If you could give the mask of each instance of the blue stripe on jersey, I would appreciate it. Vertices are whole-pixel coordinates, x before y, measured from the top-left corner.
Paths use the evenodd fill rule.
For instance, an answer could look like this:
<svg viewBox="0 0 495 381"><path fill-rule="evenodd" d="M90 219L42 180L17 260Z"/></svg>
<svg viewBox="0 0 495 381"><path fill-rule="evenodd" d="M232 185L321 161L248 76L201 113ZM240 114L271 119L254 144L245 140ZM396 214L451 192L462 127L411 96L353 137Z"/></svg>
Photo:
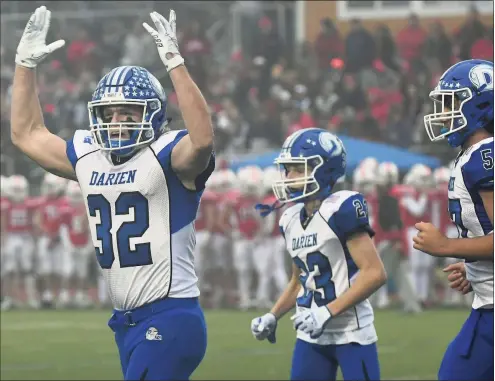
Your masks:
<svg viewBox="0 0 495 381"><path fill-rule="evenodd" d="M466 187L470 193L479 189L493 189L494 168L493 155L493 148L494 150L493 142L488 142L481 145L475 150L471 154L468 161L461 167L461 171L464 181Z"/></svg>
<svg viewBox="0 0 495 381"><path fill-rule="evenodd" d="M75 151L73 139L69 139L71 140L66 141L66 154L73 168L75 169L77 161L78 160L77 155Z"/></svg>
<svg viewBox="0 0 495 381"><path fill-rule="evenodd" d="M171 234L175 233L195 220L201 196L204 188L204 184L214 169L214 154L206 170L197 177L196 184L197 191L192 191L184 187L184 186L171 167L171 156L172 150L176 145L188 132L184 130L179 132L172 142L159 152L155 154L164 172L169 190L170 214Z"/></svg>
<svg viewBox="0 0 495 381"><path fill-rule="evenodd" d="M468 189L471 199L474 205L474 209L478 220L482 228L484 235L486 235L493 230L493 226L487 214L481 197L477 191Z"/></svg>
<svg viewBox="0 0 495 381"><path fill-rule="evenodd" d="M330 218L328 222L329 227L333 230L339 239L343 249L347 265L349 282L358 270L357 266L353 260L348 249L346 242L346 237L343 235L338 233L336 214L333 214Z"/></svg>
<svg viewBox="0 0 495 381"><path fill-rule="evenodd" d="M367 205L363 195L358 193L351 196L344 201L339 208L330 218L335 220L334 227L331 226L332 229L339 238L341 242L346 242L348 237L355 233L363 231L368 232L372 238L375 234L369 225L369 219Z"/></svg>

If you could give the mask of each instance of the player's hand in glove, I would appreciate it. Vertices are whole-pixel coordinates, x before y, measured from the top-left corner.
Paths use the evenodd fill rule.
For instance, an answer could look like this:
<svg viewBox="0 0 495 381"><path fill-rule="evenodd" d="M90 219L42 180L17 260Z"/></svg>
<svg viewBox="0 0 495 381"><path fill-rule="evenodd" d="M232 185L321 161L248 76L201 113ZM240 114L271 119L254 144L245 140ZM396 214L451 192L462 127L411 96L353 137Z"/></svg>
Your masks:
<svg viewBox="0 0 495 381"><path fill-rule="evenodd" d="M184 64L184 60L181 56L178 47L178 43L176 35L176 16L175 11L171 10L168 21L160 14L156 12L149 13L151 18L155 24L156 30L151 27L145 22L143 23L143 27L150 33L155 40L160 58L166 67L168 72L180 65Z"/></svg>
<svg viewBox="0 0 495 381"><path fill-rule="evenodd" d="M320 336L323 332L325 326L331 318L331 314L327 307L323 306L315 310L304 308L298 308L298 311L291 318L293 321L294 329L299 330L308 334L314 339Z"/></svg>
<svg viewBox="0 0 495 381"><path fill-rule="evenodd" d="M267 339L272 344L276 342L275 334L277 325L277 320L274 314L268 313L260 317L258 317L252 320L251 325L251 330L253 335L256 339L261 340Z"/></svg>
<svg viewBox="0 0 495 381"><path fill-rule="evenodd" d="M65 45L65 40L60 40L56 41L46 46L46 37L50 25L51 13L45 6L42 6L37 8L29 20L26 26L17 49L15 60L17 65L32 69L36 67L46 56Z"/></svg>

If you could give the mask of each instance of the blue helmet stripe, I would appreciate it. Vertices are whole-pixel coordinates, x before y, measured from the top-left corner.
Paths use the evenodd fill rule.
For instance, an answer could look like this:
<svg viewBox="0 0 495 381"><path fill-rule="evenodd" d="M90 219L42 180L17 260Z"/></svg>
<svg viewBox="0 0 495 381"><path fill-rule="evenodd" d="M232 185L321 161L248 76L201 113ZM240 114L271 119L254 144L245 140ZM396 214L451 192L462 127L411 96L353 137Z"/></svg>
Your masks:
<svg viewBox="0 0 495 381"><path fill-rule="evenodd" d="M131 67L129 66L123 67L123 70L121 71L119 76L117 80L117 85L122 86L123 86L125 78L126 78L127 74L131 69Z"/></svg>

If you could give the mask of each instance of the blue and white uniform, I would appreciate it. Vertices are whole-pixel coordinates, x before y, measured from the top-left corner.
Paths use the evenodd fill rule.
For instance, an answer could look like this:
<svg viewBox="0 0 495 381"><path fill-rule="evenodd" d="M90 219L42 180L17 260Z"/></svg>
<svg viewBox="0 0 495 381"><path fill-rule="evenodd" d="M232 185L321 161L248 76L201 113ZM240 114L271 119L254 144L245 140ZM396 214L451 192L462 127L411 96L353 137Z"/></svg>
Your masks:
<svg viewBox="0 0 495 381"><path fill-rule="evenodd" d="M463 238L480 237L493 233L493 225L489 219L479 192L485 190L494 190L493 175L493 160L494 138L489 138L481 141L460 154L456 160L450 177L448 194L449 200L449 213L459 232L459 236ZM465 261L467 279L471 282L474 294L473 308L493 308L494 276L493 261L477 261L471 262Z"/></svg>
<svg viewBox="0 0 495 381"><path fill-rule="evenodd" d="M358 273L358 269L351 256L347 247L347 240L353 233L368 232L372 237L374 233L369 224L366 200L361 194L351 191L339 191L327 197L305 228L301 225L304 218L304 205L300 203L288 208L280 218L280 229L286 240L286 247L294 263L301 271L300 279L302 287L297 297L297 306L315 309L326 305L347 291L352 285ZM307 333L297 330L297 337L307 342L323 345L339 345L354 342L364 345L371 344L378 340L373 323L374 318L372 306L368 300L364 300L352 308L331 319L326 326L323 334L313 340Z"/></svg>
<svg viewBox="0 0 495 381"><path fill-rule="evenodd" d="M473 59L460 62L452 66L442 75L436 88L429 94L434 103L434 112L424 117L426 131L432 141L447 139L450 146L462 148L453 166L448 188L449 212L452 220L458 229L459 238L467 239L486 236L493 233L493 225L489 218L481 196L482 191L494 192L493 163L494 79L494 69L493 62ZM487 261L465 261L466 275L472 286L474 297L471 313L458 334L447 348L438 373L439 380L470 380L493 379L494 369L494 357L493 272L493 257ZM468 140L479 131L479 137L491 136L473 144Z"/></svg>
<svg viewBox="0 0 495 381"><path fill-rule="evenodd" d="M156 358L156 342L177 342L170 350L164 349L154 366L158 368L154 374L160 377L187 375L188 368L197 366L203 357L206 346L206 329L203 315L198 303L199 291L194 266L195 231L194 222L204 185L213 168L213 162L196 181L197 192L185 188L172 169L170 161L172 148L188 133L184 130L167 132L161 136L149 146L140 150L122 165L113 165L108 154L100 150L94 144L90 131L78 130L67 146L67 155L74 167L85 200L96 256L106 281L115 312L108 325L115 331L125 379L139 379L146 370L148 377L153 377L153 370L146 358ZM180 360L181 344L175 333L180 332L183 343L194 340L195 346L187 346L189 359L198 364L184 365ZM128 336L132 326L133 337ZM168 367L169 373L162 373ZM182 371L176 367L186 367Z"/></svg>

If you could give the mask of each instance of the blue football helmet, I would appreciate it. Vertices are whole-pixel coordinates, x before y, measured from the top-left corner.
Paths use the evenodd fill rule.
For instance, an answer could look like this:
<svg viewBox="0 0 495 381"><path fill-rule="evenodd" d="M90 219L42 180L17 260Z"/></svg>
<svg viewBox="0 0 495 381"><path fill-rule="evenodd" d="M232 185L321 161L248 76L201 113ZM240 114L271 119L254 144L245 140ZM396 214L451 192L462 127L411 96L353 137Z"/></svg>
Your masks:
<svg viewBox="0 0 495 381"><path fill-rule="evenodd" d="M326 130L317 128L310 128L295 132L286 139L279 155L275 160L281 175L281 179L273 183L272 187L275 195L279 202L284 203L295 201L303 202L315 199L325 199L331 192L338 179L345 175L346 165L346 151L340 139ZM304 165L304 176L290 179L286 177L287 173L287 165Z"/></svg>
<svg viewBox="0 0 495 381"><path fill-rule="evenodd" d="M139 148L151 143L164 132L168 123L166 116L166 108L167 100L165 92L158 80L147 70L141 67L133 66L120 66L107 73L99 82L91 100L88 104L90 127L94 142L98 145L101 150L108 151L118 156L130 156ZM130 120L113 124L104 114L104 109L109 106L142 106L142 116L139 121Z"/></svg>
<svg viewBox="0 0 495 381"><path fill-rule="evenodd" d="M457 63L447 70L441 77L437 86L429 95L434 102L434 112L424 116L424 124L429 137L433 142L448 137L448 143L453 147L457 147L463 144L469 136L479 129L483 128L493 121L493 95L494 85L493 81L494 71L494 64L488 61L471 59Z"/></svg>

